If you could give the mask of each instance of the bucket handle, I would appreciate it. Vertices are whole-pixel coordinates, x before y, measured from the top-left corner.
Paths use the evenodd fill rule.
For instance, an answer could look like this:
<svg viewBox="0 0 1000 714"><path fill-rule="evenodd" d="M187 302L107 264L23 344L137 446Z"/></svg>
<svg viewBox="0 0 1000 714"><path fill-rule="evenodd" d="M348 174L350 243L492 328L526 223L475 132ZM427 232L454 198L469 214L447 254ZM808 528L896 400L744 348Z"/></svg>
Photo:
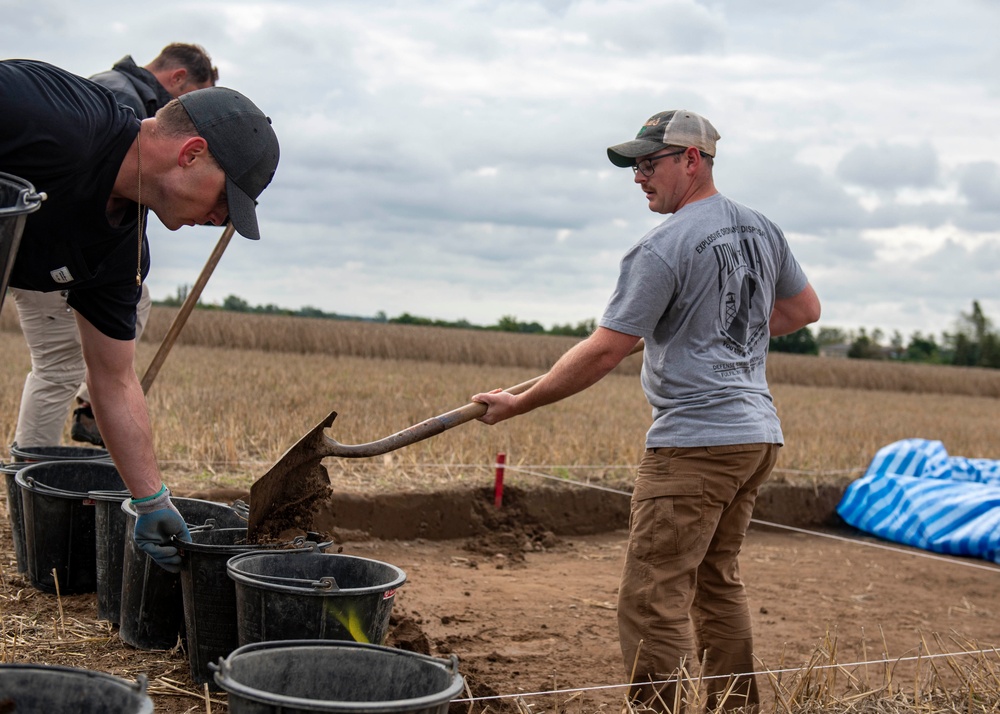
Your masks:
<svg viewBox="0 0 1000 714"><path fill-rule="evenodd" d="M242 518L245 520L249 520L249 505L241 499L236 499L230 504L230 508L238 514Z"/></svg>
<svg viewBox="0 0 1000 714"><path fill-rule="evenodd" d="M24 208L29 211L33 211L37 209L41 202L47 199L47 194L44 192L30 192L26 191L21 195L21 199L23 202Z"/></svg>
<svg viewBox="0 0 1000 714"><path fill-rule="evenodd" d="M88 498L88 492L69 491L51 486L47 484L37 482L34 477L29 475L24 477L24 481L33 490L41 494L59 496L71 498Z"/></svg>
<svg viewBox="0 0 1000 714"><path fill-rule="evenodd" d="M8 212L17 214L34 212L40 206L41 202L47 199L47 194L44 192L36 192L32 186L31 188L23 188L19 191L15 205L0 210L0 214Z"/></svg>
<svg viewBox="0 0 1000 714"><path fill-rule="evenodd" d="M88 494L97 494L98 496L111 497L116 497L120 496L124 499L129 497L130 493L126 489L118 490L113 490L95 489L88 491Z"/></svg>
<svg viewBox="0 0 1000 714"><path fill-rule="evenodd" d="M286 583L301 587L311 587L316 590L332 592L336 592L341 589L334 576L324 576L317 580L310 581L305 579L263 575L256 574L252 576L254 580L259 581L276 584L281 584Z"/></svg>
<svg viewBox="0 0 1000 714"><path fill-rule="evenodd" d="M217 520L214 518L208 518L201 524L193 524L187 523L189 531L197 531L199 532L213 530L219 527Z"/></svg>
<svg viewBox="0 0 1000 714"><path fill-rule="evenodd" d="M276 546L293 546L288 550L306 550L310 552L320 552L334 544L332 540L322 541L307 541L306 536L298 535L288 541L273 544ZM208 519L203 525L197 525L187 524L189 532L206 532L219 528L215 519ZM181 543L190 542L179 538L175 534L171 536L171 540Z"/></svg>
<svg viewBox="0 0 1000 714"><path fill-rule="evenodd" d="M187 523L189 530L205 531L224 528L220 526L218 520L213 517L205 519L204 523L198 524ZM239 518L246 520L246 515L239 510L231 507L232 509ZM226 526L227 529L232 526Z"/></svg>

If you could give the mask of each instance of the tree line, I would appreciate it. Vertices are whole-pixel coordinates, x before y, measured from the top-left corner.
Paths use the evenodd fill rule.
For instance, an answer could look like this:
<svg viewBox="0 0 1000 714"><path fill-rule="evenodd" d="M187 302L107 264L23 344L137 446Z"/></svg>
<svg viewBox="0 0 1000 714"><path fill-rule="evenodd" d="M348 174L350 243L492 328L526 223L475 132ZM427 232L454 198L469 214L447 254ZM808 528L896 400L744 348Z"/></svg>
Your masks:
<svg viewBox="0 0 1000 714"><path fill-rule="evenodd" d="M973 301L970 313L961 312L953 331L941 333L940 339L916 330L907 339L897 330L888 336L881 328L848 330L835 327L803 328L794 333L769 340L771 351L814 355L839 351L849 358L900 361L1000 368L1000 334L994 329L992 321L984 314L978 301ZM197 308L261 314L372 322L521 333L584 337L596 330L596 319L590 319L546 328L538 322L522 322L512 315L504 315L493 325L476 325L464 319L451 321L421 317L406 312L391 318L382 310L373 317L346 315L309 306L294 310L271 304L253 306L239 296L229 295L219 304L197 304ZM158 305L180 307L187 297L190 287L185 285L178 288L175 296L153 303Z"/></svg>
<svg viewBox="0 0 1000 714"><path fill-rule="evenodd" d="M503 316L493 325L476 325L464 319L450 321L421 317L405 312L395 317L388 317L384 311L378 311L374 317L367 317L328 312L316 307L306 306L294 310L270 304L252 306L243 298L230 294L220 304L202 303L199 299L196 309L218 310L247 313L340 320L347 320L386 323L522 333L585 337L596 329L596 319L583 320L575 324L555 325L549 330L537 322L522 322L512 315ZM186 300L191 286L183 285L178 288L175 295L155 302L155 306L180 307Z"/></svg>
<svg viewBox="0 0 1000 714"><path fill-rule="evenodd" d="M833 327L820 327L814 334L808 327L786 336L770 339L770 349L774 351L807 354L819 354L839 346L848 358L886 360L994 368L1000 368L1000 334L994 329L992 320L985 315L978 301L973 301L971 311L961 312L952 332L942 332L939 340L933 335L915 331L906 339L898 330L889 335L880 329L847 331Z"/></svg>

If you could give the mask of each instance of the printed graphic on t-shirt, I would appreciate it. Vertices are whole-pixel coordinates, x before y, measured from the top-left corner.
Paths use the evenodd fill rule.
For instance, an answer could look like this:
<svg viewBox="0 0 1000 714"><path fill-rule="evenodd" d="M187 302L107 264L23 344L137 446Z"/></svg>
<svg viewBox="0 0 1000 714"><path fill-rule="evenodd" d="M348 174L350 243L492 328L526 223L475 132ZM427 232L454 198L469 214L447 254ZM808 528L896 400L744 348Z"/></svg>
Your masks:
<svg viewBox="0 0 1000 714"><path fill-rule="evenodd" d="M739 236L734 240L724 241L712 241L711 249L716 261L718 276L717 284L719 292L718 319L725 347L739 357L751 359L741 365L742 369L731 363L716 366L718 372L748 371L761 363L761 359L752 359L756 349L767 336L768 312L761 289L761 259L752 234L762 232L755 226L731 226L716 232Z"/></svg>

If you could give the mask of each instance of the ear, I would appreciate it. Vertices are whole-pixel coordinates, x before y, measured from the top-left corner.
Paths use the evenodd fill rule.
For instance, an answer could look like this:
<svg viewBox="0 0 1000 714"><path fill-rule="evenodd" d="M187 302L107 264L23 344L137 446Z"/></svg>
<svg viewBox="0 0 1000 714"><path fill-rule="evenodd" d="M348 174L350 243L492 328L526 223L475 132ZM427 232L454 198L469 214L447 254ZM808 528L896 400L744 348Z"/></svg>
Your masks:
<svg viewBox="0 0 1000 714"><path fill-rule="evenodd" d="M690 175L695 174L703 162L700 152L694 147L688 147L683 157L682 157L686 162L685 171Z"/></svg>
<svg viewBox="0 0 1000 714"><path fill-rule="evenodd" d="M199 158L205 157L208 153L207 141L202 136L196 136L192 137L188 137L181 146L178 155L178 165L184 168L192 164Z"/></svg>
<svg viewBox="0 0 1000 714"><path fill-rule="evenodd" d="M178 68L171 71L169 75L169 79L172 88L177 87L182 87L187 80L187 72L186 68Z"/></svg>

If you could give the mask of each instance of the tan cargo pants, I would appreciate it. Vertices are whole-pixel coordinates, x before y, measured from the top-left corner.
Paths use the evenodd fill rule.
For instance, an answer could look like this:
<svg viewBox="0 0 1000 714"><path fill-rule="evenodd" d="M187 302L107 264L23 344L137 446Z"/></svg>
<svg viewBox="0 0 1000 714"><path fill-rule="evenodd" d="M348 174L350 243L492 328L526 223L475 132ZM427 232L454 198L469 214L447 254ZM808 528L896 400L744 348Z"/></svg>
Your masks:
<svg viewBox="0 0 1000 714"><path fill-rule="evenodd" d="M746 593L739 572L738 557L751 517L758 489L772 471L780 447L775 444L745 444L694 448L663 448L647 450L640 464L632 497L629 543L619 592L618 615L621 646L627 675L631 676L633 701L661 712L683 710L682 693L674 683L659 685L641 684L675 677L682 663L689 674L696 675L698 661L707 685L709 710L720 704L727 709L760 704L754 675L752 625Z"/></svg>
<svg viewBox="0 0 1000 714"><path fill-rule="evenodd" d="M85 381L86 371L74 310L68 306L66 295L62 292L39 292L12 288L11 292L15 302L21 327L30 353L31 369L26 378L21 398L14 442L22 446L55 446L61 443L64 426L75 397L82 401L90 401ZM137 312L136 339L140 337L150 312L151 302L148 287L144 284Z"/></svg>

